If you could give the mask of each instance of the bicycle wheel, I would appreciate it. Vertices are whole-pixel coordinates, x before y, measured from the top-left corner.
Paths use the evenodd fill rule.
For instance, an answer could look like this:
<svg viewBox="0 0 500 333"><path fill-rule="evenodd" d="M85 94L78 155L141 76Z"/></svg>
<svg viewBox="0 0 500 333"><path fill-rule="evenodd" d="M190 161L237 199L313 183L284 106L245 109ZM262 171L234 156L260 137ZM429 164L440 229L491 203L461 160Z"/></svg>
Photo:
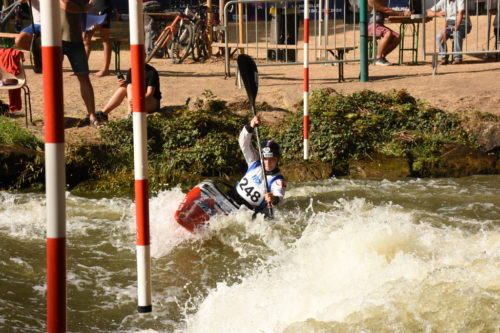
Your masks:
<svg viewBox="0 0 500 333"><path fill-rule="evenodd" d="M194 35L193 47L192 52L192 57L194 61L200 61L204 60L208 58L208 42L206 33L203 31L205 27L201 24L197 24L196 29Z"/></svg>
<svg viewBox="0 0 500 333"><path fill-rule="evenodd" d="M192 48L193 38L193 28L191 24L184 22L186 24L181 24L176 31L175 35L173 37L172 44L169 53L174 63L178 64L182 62L190 53Z"/></svg>
<svg viewBox="0 0 500 333"><path fill-rule="evenodd" d="M146 64L155 56L164 43L166 39L170 34L171 36L171 30L168 26L165 31L165 33L162 33L159 38L155 41L153 48L147 53L145 61Z"/></svg>

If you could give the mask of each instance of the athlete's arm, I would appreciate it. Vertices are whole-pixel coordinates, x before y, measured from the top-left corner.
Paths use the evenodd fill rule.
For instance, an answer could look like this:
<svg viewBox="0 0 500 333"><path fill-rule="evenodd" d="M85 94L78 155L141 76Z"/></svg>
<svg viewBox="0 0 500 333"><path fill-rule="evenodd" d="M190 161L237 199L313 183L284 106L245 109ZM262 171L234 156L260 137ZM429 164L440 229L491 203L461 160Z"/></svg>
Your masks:
<svg viewBox="0 0 500 333"><path fill-rule="evenodd" d="M249 166L256 161L260 159L257 151L252 144L252 136L254 129L254 127L258 125L258 121L256 122L253 120L257 117L254 117L250 123L244 126L244 127L240 133L239 140L239 144L246 161Z"/></svg>

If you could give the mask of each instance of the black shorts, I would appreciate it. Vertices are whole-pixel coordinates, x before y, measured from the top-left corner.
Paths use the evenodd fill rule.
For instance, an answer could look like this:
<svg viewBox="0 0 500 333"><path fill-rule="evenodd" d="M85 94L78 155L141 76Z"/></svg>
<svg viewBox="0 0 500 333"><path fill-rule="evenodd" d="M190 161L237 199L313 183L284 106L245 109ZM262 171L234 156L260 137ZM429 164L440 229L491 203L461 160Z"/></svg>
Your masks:
<svg viewBox="0 0 500 333"><path fill-rule="evenodd" d="M111 13L106 13L106 16L103 22L100 26L100 28L106 29L110 29L111 21Z"/></svg>
<svg viewBox="0 0 500 333"><path fill-rule="evenodd" d="M63 55L66 55L70 63L74 73L77 75L82 74L87 74L90 72L89 69L88 62L83 42L74 42L62 41L62 47Z"/></svg>

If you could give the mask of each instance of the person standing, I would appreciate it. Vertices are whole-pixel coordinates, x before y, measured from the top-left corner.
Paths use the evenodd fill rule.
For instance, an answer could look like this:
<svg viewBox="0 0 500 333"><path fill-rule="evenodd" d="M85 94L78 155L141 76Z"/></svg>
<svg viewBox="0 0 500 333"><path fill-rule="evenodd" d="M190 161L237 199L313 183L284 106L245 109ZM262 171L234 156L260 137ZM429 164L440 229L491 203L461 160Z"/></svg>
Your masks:
<svg viewBox="0 0 500 333"><path fill-rule="evenodd" d="M91 127L99 127L100 123L95 114L95 108L94 91L89 76L89 71L88 60L85 51L82 35L82 14L85 14L92 5L89 0L60 0L61 16L61 31L63 55L66 55L71 65L73 71L79 81L81 95L86 107Z"/></svg>
<svg viewBox="0 0 500 333"><path fill-rule="evenodd" d="M101 70L95 73L94 76L100 77L109 75L109 70L111 58L110 28L111 22L111 16L113 9L111 0L90 0L93 2L94 6L89 9L88 14L95 15L106 15L103 23L99 25L92 27L92 29L84 32L84 40L85 50L88 58L90 57L91 49L91 41L92 37L97 30L99 30L104 52L104 64Z"/></svg>
<svg viewBox="0 0 500 333"><path fill-rule="evenodd" d="M391 52L399 45L401 38L399 34L384 25L385 17L390 16L411 16L411 11L396 11L386 6L385 0L368 0L368 6L370 18L368 25L368 35L372 37L375 33L375 39L380 39L377 50L377 56L375 61L375 65L388 66L392 64L388 61L387 62L386 56ZM375 15L373 15L373 8L375 8Z"/></svg>
<svg viewBox="0 0 500 333"><path fill-rule="evenodd" d="M453 38L453 52L461 52L462 50L463 40L468 33L470 33L472 26L468 17L465 17L465 0L441 0L427 11L427 16L432 17L445 17L445 23L443 29L437 34L436 39L439 46L439 52L447 52L447 39ZM462 64L462 54L453 54L453 64ZM441 64L444 65L449 64L448 55L441 55Z"/></svg>

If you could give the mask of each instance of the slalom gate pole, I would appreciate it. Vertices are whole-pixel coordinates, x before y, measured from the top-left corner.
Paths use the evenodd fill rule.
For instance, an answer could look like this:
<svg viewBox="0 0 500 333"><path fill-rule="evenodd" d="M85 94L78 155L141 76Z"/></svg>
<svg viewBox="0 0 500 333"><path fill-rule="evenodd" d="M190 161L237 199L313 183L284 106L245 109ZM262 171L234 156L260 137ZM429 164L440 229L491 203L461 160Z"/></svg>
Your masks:
<svg viewBox="0 0 500 333"><path fill-rule="evenodd" d="M143 4L142 0L129 0L129 11L130 45L132 82L134 157L135 183L136 218L137 239L136 243L137 257L138 299L138 313L147 313L152 311L151 290L150 261L149 205L148 198L149 193L148 186L148 171L147 148L146 142L147 138L147 130L145 100L145 58L143 12Z"/></svg>
<svg viewBox="0 0 500 333"><path fill-rule="evenodd" d="M325 2L324 15L324 42L325 52L325 56L326 58L328 51L327 53L326 49L328 46L328 41L329 34L328 32L329 28L329 24L330 4L330 0L326 0ZM335 9L334 7L334 12L336 16L336 14Z"/></svg>
<svg viewBox="0 0 500 333"><path fill-rule="evenodd" d="M65 187L66 182L65 175L64 136L64 111L62 73L62 53L60 11L59 1L45 0L41 2L42 49L44 96L45 153L47 232L46 248L47 264L47 332L66 332L67 328L66 303L66 212Z"/></svg>
<svg viewBox="0 0 500 333"><path fill-rule="evenodd" d="M309 44L309 0L304 0L304 34L303 38L304 42L304 67L303 82L304 86L303 99L303 107L304 111L303 122L304 152L304 160L308 160L309 156L309 148L308 144L309 136L309 117L308 113L309 103Z"/></svg>

